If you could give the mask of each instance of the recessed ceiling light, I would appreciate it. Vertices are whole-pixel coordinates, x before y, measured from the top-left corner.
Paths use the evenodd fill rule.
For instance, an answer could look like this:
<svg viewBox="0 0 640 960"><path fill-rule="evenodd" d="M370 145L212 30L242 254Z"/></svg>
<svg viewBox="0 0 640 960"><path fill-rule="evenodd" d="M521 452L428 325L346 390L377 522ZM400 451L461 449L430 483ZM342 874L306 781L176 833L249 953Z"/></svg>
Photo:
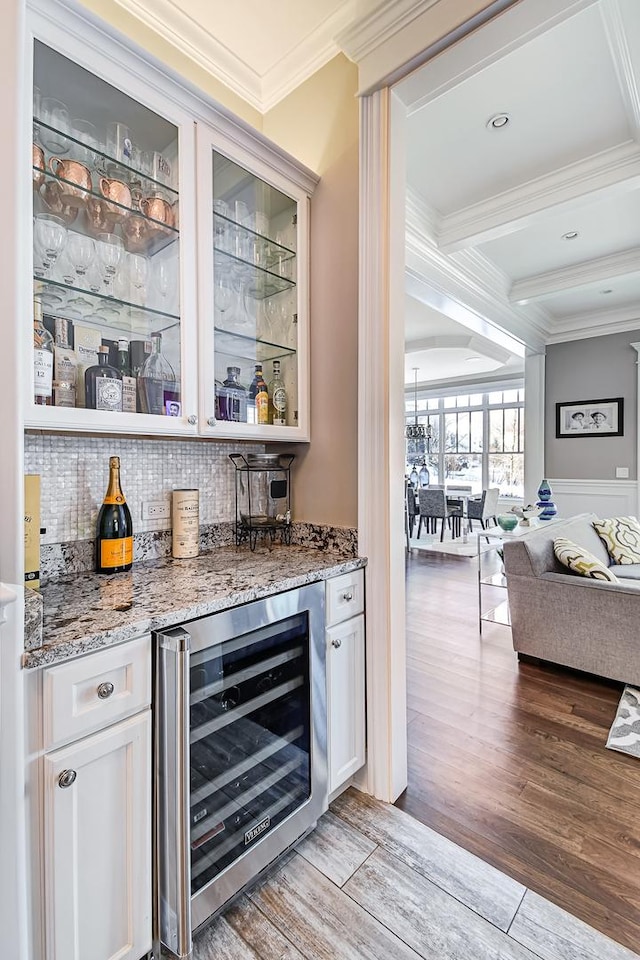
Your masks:
<svg viewBox="0 0 640 960"><path fill-rule="evenodd" d="M579 235L578 231L572 230L562 235L561 239L566 240L571 240L576 239Z"/></svg>
<svg viewBox="0 0 640 960"><path fill-rule="evenodd" d="M510 121L510 116L506 113L500 113L493 116L487 121L486 126L489 129L497 130L506 127Z"/></svg>
<svg viewBox="0 0 640 960"><path fill-rule="evenodd" d="M614 291L610 288L607 288L600 291L600 293L604 295L610 294Z"/></svg>

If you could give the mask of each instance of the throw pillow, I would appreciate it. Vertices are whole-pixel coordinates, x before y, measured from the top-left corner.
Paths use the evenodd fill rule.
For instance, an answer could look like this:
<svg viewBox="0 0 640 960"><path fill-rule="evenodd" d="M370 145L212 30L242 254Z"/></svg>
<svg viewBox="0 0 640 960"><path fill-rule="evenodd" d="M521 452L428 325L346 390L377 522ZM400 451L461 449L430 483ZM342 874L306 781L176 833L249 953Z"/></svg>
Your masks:
<svg viewBox="0 0 640 960"><path fill-rule="evenodd" d="M619 565L640 563L640 524L634 516L627 517L616 517L597 521L593 521L593 526L603 542L613 563Z"/></svg>
<svg viewBox="0 0 640 960"><path fill-rule="evenodd" d="M617 578L604 564L588 551L566 538L556 538L553 542L554 554L562 564L576 573L584 577L612 582L618 582Z"/></svg>

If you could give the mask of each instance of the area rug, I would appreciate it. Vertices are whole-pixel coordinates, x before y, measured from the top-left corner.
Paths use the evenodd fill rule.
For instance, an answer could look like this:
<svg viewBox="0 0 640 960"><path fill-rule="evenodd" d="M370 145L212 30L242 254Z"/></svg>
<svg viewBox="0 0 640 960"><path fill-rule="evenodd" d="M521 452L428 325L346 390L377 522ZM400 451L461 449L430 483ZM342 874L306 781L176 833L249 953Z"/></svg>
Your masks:
<svg viewBox="0 0 640 960"><path fill-rule="evenodd" d="M477 557L477 542L471 541L465 544L462 540L448 541L446 540L442 542L438 540L429 541L425 540L410 539L410 548L417 549L426 552L434 552L449 555L473 558Z"/></svg>
<svg viewBox="0 0 640 960"><path fill-rule="evenodd" d="M629 754L640 759L640 690L626 685L622 694L613 723L610 730L606 745L610 749Z"/></svg>

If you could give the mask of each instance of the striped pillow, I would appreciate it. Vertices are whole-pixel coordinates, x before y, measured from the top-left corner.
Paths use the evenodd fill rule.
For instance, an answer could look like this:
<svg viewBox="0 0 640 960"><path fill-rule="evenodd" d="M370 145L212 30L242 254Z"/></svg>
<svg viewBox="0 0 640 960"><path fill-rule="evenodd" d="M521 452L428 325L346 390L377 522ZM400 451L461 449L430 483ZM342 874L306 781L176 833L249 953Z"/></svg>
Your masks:
<svg viewBox="0 0 640 960"><path fill-rule="evenodd" d="M556 538L553 542L554 553L559 562L581 576L589 578L613 582L618 582L618 578L597 558L583 548L566 538Z"/></svg>
<svg viewBox="0 0 640 960"><path fill-rule="evenodd" d="M619 565L640 563L640 524L634 516L627 517L616 517L598 521L593 521L593 526L603 542L613 563Z"/></svg>

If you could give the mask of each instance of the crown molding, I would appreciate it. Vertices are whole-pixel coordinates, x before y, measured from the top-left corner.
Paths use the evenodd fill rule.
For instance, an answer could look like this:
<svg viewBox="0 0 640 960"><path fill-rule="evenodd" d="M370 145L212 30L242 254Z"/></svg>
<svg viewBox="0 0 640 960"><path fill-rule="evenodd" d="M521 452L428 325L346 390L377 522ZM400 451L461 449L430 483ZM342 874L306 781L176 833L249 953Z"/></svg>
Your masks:
<svg viewBox="0 0 640 960"><path fill-rule="evenodd" d="M429 241L436 245L436 239L440 225L440 216L435 209L431 207L423 195L407 182L405 197L405 213L407 227L416 231L425 241Z"/></svg>
<svg viewBox="0 0 640 960"><path fill-rule="evenodd" d="M636 306L630 307L612 308L606 311L593 311L576 314L557 319L554 323L554 328L546 340L548 344L563 342L621 333L640 329L640 307Z"/></svg>
<svg viewBox="0 0 640 960"><path fill-rule="evenodd" d="M337 33L336 40L342 51L356 64L375 50L402 29L419 17L430 8L435 6L443 0L394 0L393 4L382 2L373 10Z"/></svg>
<svg viewBox="0 0 640 960"><path fill-rule="evenodd" d="M265 113L341 51L334 37L354 17L356 0L349 0L262 75L204 29L202 25L178 8L172 0L114 0L117 4L152 30L261 113Z"/></svg>
<svg viewBox="0 0 640 960"><path fill-rule="evenodd" d="M625 26L618 0L601 0L600 11L607 40L618 79L630 127L636 140L640 140L640 91L627 39Z"/></svg>
<svg viewBox="0 0 640 960"><path fill-rule="evenodd" d="M525 304L532 300L549 298L559 293L583 287L613 278L640 272L640 248L633 248L625 251L524 278L513 283L509 296L511 303Z"/></svg>
<svg viewBox="0 0 640 960"><path fill-rule="evenodd" d="M571 164L441 218L438 245L443 252L450 253L509 234L526 226L538 215L550 209L577 207L594 198L593 194L618 193L636 188L640 182L640 150L635 142L628 142Z"/></svg>

